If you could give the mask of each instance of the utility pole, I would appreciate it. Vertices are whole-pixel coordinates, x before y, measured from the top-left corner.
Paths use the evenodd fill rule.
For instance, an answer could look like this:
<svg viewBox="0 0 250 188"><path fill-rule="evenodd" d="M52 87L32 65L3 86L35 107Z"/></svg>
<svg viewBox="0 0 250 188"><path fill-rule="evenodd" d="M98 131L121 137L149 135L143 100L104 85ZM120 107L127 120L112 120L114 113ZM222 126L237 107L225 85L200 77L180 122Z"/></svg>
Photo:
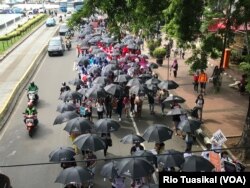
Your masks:
<svg viewBox="0 0 250 188"><path fill-rule="evenodd" d="M167 75L167 80L169 80L169 67L170 69L169 65L170 57L171 48L169 42L166 46L165 44L166 49L166 53L167 63L167 72L168 70Z"/></svg>

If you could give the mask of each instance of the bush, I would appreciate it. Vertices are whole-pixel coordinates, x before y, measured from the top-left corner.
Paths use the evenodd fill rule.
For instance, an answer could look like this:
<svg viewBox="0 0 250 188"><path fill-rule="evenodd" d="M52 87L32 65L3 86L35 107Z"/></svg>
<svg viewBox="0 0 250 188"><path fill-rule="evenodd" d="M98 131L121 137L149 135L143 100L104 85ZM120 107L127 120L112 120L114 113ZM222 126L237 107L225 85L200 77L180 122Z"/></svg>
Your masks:
<svg viewBox="0 0 250 188"><path fill-rule="evenodd" d="M155 49L156 48L160 46L161 44L161 39L156 39L158 40L151 40L147 41L147 46L149 50L150 55L153 56L153 52Z"/></svg>
<svg viewBox="0 0 250 188"><path fill-rule="evenodd" d="M166 49L162 47L158 47L154 49L156 50L153 51L153 56L156 58L161 59L165 57L166 53Z"/></svg>

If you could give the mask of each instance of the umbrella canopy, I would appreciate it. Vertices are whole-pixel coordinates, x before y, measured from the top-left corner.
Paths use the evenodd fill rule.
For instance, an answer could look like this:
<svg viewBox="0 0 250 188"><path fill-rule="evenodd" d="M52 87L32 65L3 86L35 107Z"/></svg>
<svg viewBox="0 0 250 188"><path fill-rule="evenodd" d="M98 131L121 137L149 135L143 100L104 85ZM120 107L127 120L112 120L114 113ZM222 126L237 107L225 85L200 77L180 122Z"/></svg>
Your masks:
<svg viewBox="0 0 250 188"><path fill-rule="evenodd" d="M155 63L150 63L149 66L151 69L158 69L159 65L158 65Z"/></svg>
<svg viewBox="0 0 250 188"><path fill-rule="evenodd" d="M215 168L213 164L208 160L201 156L191 155L193 156L187 157L182 167L182 171L185 172L212 172L214 169Z"/></svg>
<svg viewBox="0 0 250 188"><path fill-rule="evenodd" d="M116 64L109 64L107 65L102 69L101 74L104 76L108 75L110 71L113 71L117 69L117 68Z"/></svg>
<svg viewBox="0 0 250 188"><path fill-rule="evenodd" d="M149 142L154 142L161 143L172 138L173 132L173 131L164 125L158 124L154 124L146 129L142 137Z"/></svg>
<svg viewBox="0 0 250 188"><path fill-rule="evenodd" d="M87 181L93 178L93 174L92 174L91 170L78 166L74 166L76 167L70 167L63 170L58 176L55 181L56 183L60 183L65 184L63 185L69 184L73 182L77 184L82 184Z"/></svg>
<svg viewBox="0 0 250 188"><path fill-rule="evenodd" d="M107 93L112 95L116 97L121 97L123 93L123 88L119 85L115 84L111 83L113 84L110 84L104 87L104 89Z"/></svg>
<svg viewBox="0 0 250 188"><path fill-rule="evenodd" d="M178 88L179 86L175 81L169 80L163 80L165 81L161 81L158 85L159 88L162 89L169 90Z"/></svg>
<svg viewBox="0 0 250 188"><path fill-rule="evenodd" d="M126 176L131 178L136 179L150 175L154 172L154 167L149 162L144 159L138 158L126 158L117 162L118 175L122 176Z"/></svg>
<svg viewBox="0 0 250 188"><path fill-rule="evenodd" d="M129 75L123 74L121 74L117 76L114 80L114 82L121 83L127 82L131 77Z"/></svg>
<svg viewBox="0 0 250 188"><path fill-rule="evenodd" d="M145 85L141 84L137 85L135 85L130 88L129 91L130 94L135 94L141 96L145 95L146 91Z"/></svg>
<svg viewBox="0 0 250 188"><path fill-rule="evenodd" d="M146 88L149 90L153 91L157 91L158 89L157 84L146 84Z"/></svg>
<svg viewBox="0 0 250 188"><path fill-rule="evenodd" d="M178 151L174 150L170 149L172 150L168 150L161 155L157 157L157 162L165 167L180 167L185 161L183 154L184 153L182 153Z"/></svg>
<svg viewBox="0 0 250 188"><path fill-rule="evenodd" d="M70 91L65 91L60 95L59 99L64 101L75 100L81 100L83 96L82 94L76 91L74 91L68 90Z"/></svg>
<svg viewBox="0 0 250 188"><path fill-rule="evenodd" d="M74 148L70 147L60 147L52 151L49 155L49 159L51 162L55 162L68 161L72 160L73 158L76 154Z"/></svg>
<svg viewBox="0 0 250 188"><path fill-rule="evenodd" d="M106 78L108 77L100 76L96 78L95 78L92 83L95 84L101 84L105 85L106 84L108 79Z"/></svg>
<svg viewBox="0 0 250 188"><path fill-rule="evenodd" d="M102 72L101 71L101 69L100 68L96 66L93 66L88 69L88 73L91 74L92 73L93 74Z"/></svg>
<svg viewBox="0 0 250 188"><path fill-rule="evenodd" d="M150 79L145 82L147 85L154 84L156 85L160 83L161 81L159 79L155 78L152 78Z"/></svg>
<svg viewBox="0 0 250 188"><path fill-rule="evenodd" d="M64 128L64 130L68 132L69 133L75 132L79 132L79 133L83 134L87 132L90 132L91 131L93 127L93 123L87 119L80 117L79 117L69 120Z"/></svg>
<svg viewBox="0 0 250 188"><path fill-rule="evenodd" d="M101 169L100 174L104 177L111 179L113 179L117 177L118 177L118 171L117 173L116 163L118 162L114 161L110 161L112 162L109 162L103 165L103 167Z"/></svg>
<svg viewBox="0 0 250 188"><path fill-rule="evenodd" d="M124 144L128 144L141 143L145 141L144 138L138 135L132 134L131 134L124 136L121 140L121 142Z"/></svg>
<svg viewBox="0 0 250 188"><path fill-rule="evenodd" d="M187 111L185 109L181 108L173 108L175 109L170 109L172 110L168 111L166 115L169 116L178 115L182 115L187 114Z"/></svg>
<svg viewBox="0 0 250 188"><path fill-rule="evenodd" d="M185 132L189 132L190 133L195 131L195 130L199 129L201 125L201 121L193 119L187 119L183 120L178 124L178 128L181 130Z"/></svg>
<svg viewBox="0 0 250 188"><path fill-rule="evenodd" d="M85 95L88 89L86 88L82 88L76 91L80 93L84 96Z"/></svg>
<svg viewBox="0 0 250 188"><path fill-rule="evenodd" d="M91 98L101 98L106 96L106 93L104 89L100 87L96 86L92 86L94 87L88 89L85 95L86 97Z"/></svg>
<svg viewBox="0 0 250 188"><path fill-rule="evenodd" d="M115 76L122 75L120 74L125 74L125 72L121 70L114 70L113 72Z"/></svg>
<svg viewBox="0 0 250 188"><path fill-rule="evenodd" d="M66 111L72 111L76 110L76 106L72 103L61 103L63 104L59 104L57 107L56 111L60 112L61 113L62 113Z"/></svg>
<svg viewBox="0 0 250 188"><path fill-rule="evenodd" d="M127 86L131 87L136 85L140 85L141 81L139 78L134 78L130 80L129 80L126 86Z"/></svg>
<svg viewBox="0 0 250 188"><path fill-rule="evenodd" d="M101 119L97 121L94 125L95 128L97 133L109 133L115 131L116 131L120 128L120 124L116 121L112 119L106 118L102 119Z"/></svg>
<svg viewBox="0 0 250 188"><path fill-rule="evenodd" d="M156 155L149 151L145 150L140 150L135 152L131 155L133 156L144 157L141 159L146 159L148 161L152 164L156 164L157 163L157 159Z"/></svg>
<svg viewBox="0 0 250 188"><path fill-rule="evenodd" d="M179 96L175 95L170 95L170 96L166 98L163 102L164 103L171 103L175 102L180 103L184 103L186 100L183 98Z"/></svg>
<svg viewBox="0 0 250 188"><path fill-rule="evenodd" d="M145 79L147 79L145 80L152 78L152 75L150 74L142 74L138 76L140 77L138 78Z"/></svg>
<svg viewBox="0 0 250 188"><path fill-rule="evenodd" d="M74 85L83 85L83 83L81 79L77 78L73 79L75 80L71 80L67 83Z"/></svg>
<svg viewBox="0 0 250 188"><path fill-rule="evenodd" d="M58 115L54 121L53 125L60 124L61 124L77 117L79 117L79 115L75 112L69 111L65 111L67 112L64 112Z"/></svg>
<svg viewBox="0 0 250 188"><path fill-rule="evenodd" d="M83 56L77 60L77 65L79 65L83 66L83 65L87 66L89 63L89 61L87 57Z"/></svg>
<svg viewBox="0 0 250 188"><path fill-rule="evenodd" d="M94 134L84 134L79 136L74 140L73 144L75 144L78 148L82 150L95 151L102 150L106 148L106 144L105 143L101 138Z"/></svg>
<svg viewBox="0 0 250 188"><path fill-rule="evenodd" d="M130 49L138 49L139 48L138 45L134 44L132 44L132 43L128 45L127 48Z"/></svg>

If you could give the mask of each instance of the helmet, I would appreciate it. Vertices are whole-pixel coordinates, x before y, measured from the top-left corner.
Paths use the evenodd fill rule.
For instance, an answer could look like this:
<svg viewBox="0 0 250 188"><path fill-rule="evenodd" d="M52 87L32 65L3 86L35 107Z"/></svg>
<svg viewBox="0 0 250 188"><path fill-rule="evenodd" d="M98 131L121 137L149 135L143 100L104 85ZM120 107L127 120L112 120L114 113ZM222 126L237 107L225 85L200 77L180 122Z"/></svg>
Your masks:
<svg viewBox="0 0 250 188"><path fill-rule="evenodd" d="M62 85L65 86L66 86L66 82L63 82Z"/></svg>
<svg viewBox="0 0 250 188"><path fill-rule="evenodd" d="M31 82L30 85L34 86L35 83L33 82Z"/></svg>

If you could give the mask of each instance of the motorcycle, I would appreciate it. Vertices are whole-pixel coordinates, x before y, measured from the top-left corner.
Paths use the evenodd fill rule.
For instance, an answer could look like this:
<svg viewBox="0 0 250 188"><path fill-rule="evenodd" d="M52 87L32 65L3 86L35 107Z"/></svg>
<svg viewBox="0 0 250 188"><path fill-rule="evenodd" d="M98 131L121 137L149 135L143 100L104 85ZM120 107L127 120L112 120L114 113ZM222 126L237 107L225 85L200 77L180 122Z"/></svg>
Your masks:
<svg viewBox="0 0 250 188"><path fill-rule="evenodd" d="M39 99L38 92L39 91L28 91L27 96L28 98L28 102L30 102L35 105L37 105Z"/></svg>
<svg viewBox="0 0 250 188"><path fill-rule="evenodd" d="M37 115L30 115L24 114L24 118L26 127L28 131L29 136L32 137L32 133L35 127L37 126L38 122Z"/></svg>
<svg viewBox="0 0 250 188"><path fill-rule="evenodd" d="M68 50L69 51L70 50L72 45L71 46L71 41L70 40L66 40L66 47Z"/></svg>

